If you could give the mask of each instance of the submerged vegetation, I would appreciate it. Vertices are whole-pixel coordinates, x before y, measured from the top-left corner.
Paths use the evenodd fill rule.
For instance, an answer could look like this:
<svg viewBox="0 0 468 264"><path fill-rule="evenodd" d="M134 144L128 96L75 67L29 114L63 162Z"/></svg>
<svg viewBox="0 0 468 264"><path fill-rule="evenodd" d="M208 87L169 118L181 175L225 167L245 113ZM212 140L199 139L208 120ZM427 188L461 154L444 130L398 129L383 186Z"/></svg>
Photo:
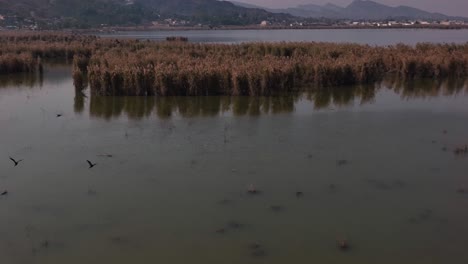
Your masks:
<svg viewBox="0 0 468 264"><path fill-rule="evenodd" d="M322 87L371 83L382 80L385 76L392 75L404 80L423 78L441 79L446 77L463 78L468 76L468 43L463 45L449 44L419 44L415 46L399 45L383 47L353 44L313 43L256 43L229 45L221 44L194 44L181 41L169 42L153 42L147 41L102 39L91 36L59 34L52 33L34 34L0 35L0 73L23 72L33 72L40 68L41 59L73 59L73 77L75 85L80 90L88 85L94 95L157 95L161 96L176 95L269 95L296 90L304 86Z"/></svg>

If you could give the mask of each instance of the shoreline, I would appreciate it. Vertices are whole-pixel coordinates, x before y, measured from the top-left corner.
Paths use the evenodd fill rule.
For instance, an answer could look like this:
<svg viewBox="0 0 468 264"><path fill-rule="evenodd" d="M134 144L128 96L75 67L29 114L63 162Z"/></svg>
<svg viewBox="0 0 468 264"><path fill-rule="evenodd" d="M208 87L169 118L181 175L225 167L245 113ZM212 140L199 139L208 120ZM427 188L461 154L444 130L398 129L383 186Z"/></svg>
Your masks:
<svg viewBox="0 0 468 264"><path fill-rule="evenodd" d="M254 25L252 26L232 26L216 27L212 28L208 27L181 27L159 26L149 26L127 27L113 27L97 29L72 30L72 31L85 33L110 32L142 31L211 31L234 30L232 31L241 30L351 30L368 29L375 30L398 29L422 29L445 30L464 30L468 29L468 25L439 26L431 25L409 26L387 26L383 27L371 26L295 26L291 27L283 26L262 26Z"/></svg>
<svg viewBox="0 0 468 264"><path fill-rule="evenodd" d="M199 26L192 26L188 27L180 26L144 26L112 27L83 29L39 29L35 30L25 29L16 29L12 30L6 29L0 30L0 34L16 33L20 32L27 33L61 33L84 34L96 34L122 32L164 32L187 31L252 31L297 30L392 30L396 29L411 30L468 30L468 25L418 25L404 26L400 25L390 26L273 26L275 25L270 26L250 25L252 26L223 26L219 27Z"/></svg>

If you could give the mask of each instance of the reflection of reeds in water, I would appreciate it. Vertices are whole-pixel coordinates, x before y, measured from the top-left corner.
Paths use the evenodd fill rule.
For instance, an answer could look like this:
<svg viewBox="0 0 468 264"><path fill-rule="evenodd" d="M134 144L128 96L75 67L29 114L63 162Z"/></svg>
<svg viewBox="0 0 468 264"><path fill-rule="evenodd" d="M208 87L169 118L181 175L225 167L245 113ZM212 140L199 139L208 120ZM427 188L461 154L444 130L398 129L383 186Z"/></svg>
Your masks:
<svg viewBox="0 0 468 264"><path fill-rule="evenodd" d="M85 94L80 90L82 89L75 89L74 105L74 109L75 113L82 113L84 110L85 98L86 98Z"/></svg>
<svg viewBox="0 0 468 264"><path fill-rule="evenodd" d="M15 73L17 74L12 74L0 76L0 88L4 87L17 86L24 86L31 87L31 88L37 85L42 86L43 82L43 74L25 73Z"/></svg>
<svg viewBox="0 0 468 264"><path fill-rule="evenodd" d="M291 112L294 110L294 104L297 102L298 96L260 97L228 97L224 96L202 97L122 97L92 96L90 102L90 112L92 116L108 119L115 117L119 117L123 114L127 115L130 119L138 119L148 117L155 115L161 118L169 118L176 114L185 117L208 116L215 116L225 112L231 112L237 116L249 115L254 116L262 114L274 113Z"/></svg>
<svg viewBox="0 0 468 264"><path fill-rule="evenodd" d="M404 98L423 97L437 97L441 95L455 95L467 91L468 87L466 81L449 79L441 81L428 80L400 81L396 78L387 78L381 82L370 85L340 86L312 88L302 92L291 93L281 96L212 96L190 97L166 97L150 96L144 97L132 96L102 96L92 95L90 99L90 112L92 116L108 119L117 118L125 114L131 119L149 118L154 115L160 118L169 118L177 115L182 117L215 116L225 113L231 113L236 116L256 116L264 114L289 113L293 112L298 101L304 99L313 102L313 106L316 110L332 107L340 107L355 104L353 103L365 104L373 102L378 91L382 89L390 89Z"/></svg>
<svg viewBox="0 0 468 264"><path fill-rule="evenodd" d="M448 78L436 80L430 79L421 79L406 81L400 79L394 76L383 79L385 80L379 83L379 87L384 87L391 88L395 92L401 95L401 97L406 99L431 97L455 95L466 92L468 89L468 78Z"/></svg>
<svg viewBox="0 0 468 264"><path fill-rule="evenodd" d="M376 88L374 84L366 84L362 85L346 86L316 87L309 90L306 94L306 98L314 102L314 109L320 109L330 107L331 105L338 106L344 106L348 105L358 99L360 100L360 104L370 103L375 98Z"/></svg>

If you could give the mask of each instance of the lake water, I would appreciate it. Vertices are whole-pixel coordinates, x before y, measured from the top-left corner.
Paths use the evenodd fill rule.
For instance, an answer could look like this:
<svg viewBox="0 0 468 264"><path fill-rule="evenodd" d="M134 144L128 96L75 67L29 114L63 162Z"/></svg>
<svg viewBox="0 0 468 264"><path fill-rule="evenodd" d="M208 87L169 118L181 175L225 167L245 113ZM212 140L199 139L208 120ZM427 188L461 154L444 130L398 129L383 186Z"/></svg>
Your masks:
<svg viewBox="0 0 468 264"><path fill-rule="evenodd" d="M388 80L377 86L341 87L279 97L204 97L188 98L96 97L74 91L69 66L47 67L43 78L0 78L0 191L8 190L8 194L0 197L0 254L2 263L87 263L91 264L120 263L216 264L221 263L386 263L391 264L468 263L468 157L453 155L454 148L468 143L468 83L461 81L404 83ZM350 250L342 252L336 242L339 237L349 240ZM245 191L252 184L262 192L258 195L250 195ZM8 156L25 161L14 167ZM87 159L98 164L89 170ZM260 248L253 249L252 243L258 243ZM296 192L303 192L303 196L296 198ZM224 233L215 232L224 228Z"/></svg>
<svg viewBox="0 0 468 264"><path fill-rule="evenodd" d="M161 40L165 40L168 36L183 36L188 37L191 42L231 43L250 42L271 42L292 41L299 42L303 41L353 43L357 43L375 45L387 45L399 43L411 44L412 45L420 42L443 43L464 43L468 42L468 29L458 30L415 29L335 29L331 30L327 29L293 30L212 30L160 31L130 31L107 34L102 34L103 37Z"/></svg>

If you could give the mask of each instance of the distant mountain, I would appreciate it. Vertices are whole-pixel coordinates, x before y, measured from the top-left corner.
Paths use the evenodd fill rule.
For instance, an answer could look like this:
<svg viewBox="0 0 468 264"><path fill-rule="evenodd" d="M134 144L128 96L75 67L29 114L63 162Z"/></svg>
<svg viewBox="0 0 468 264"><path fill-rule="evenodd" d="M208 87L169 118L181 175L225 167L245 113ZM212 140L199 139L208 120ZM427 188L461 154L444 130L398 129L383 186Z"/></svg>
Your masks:
<svg viewBox="0 0 468 264"><path fill-rule="evenodd" d="M270 9L268 8L252 4L242 2L234 1L228 1L230 2L237 6L248 8L254 8L266 10L268 11ZM276 9L271 9L274 10Z"/></svg>
<svg viewBox="0 0 468 264"><path fill-rule="evenodd" d="M249 8L237 6L227 1L207 0L0 0L0 15L14 15L33 18L37 20L43 19L48 21L52 19L57 23L64 23L68 26L89 27L103 24L110 25L139 25L169 18L185 20L189 23L200 23L214 25L241 25L258 24L265 19L272 22L292 19L291 15L279 12L273 13L257 8Z"/></svg>
<svg viewBox="0 0 468 264"><path fill-rule="evenodd" d="M137 3L140 4L146 8L154 11L163 16L176 16L198 22L203 22L210 21L210 23L218 25L242 25L257 24L264 20L267 20L272 22L292 19L292 16L288 14L273 13L257 8L251 8L241 7L227 1L207 0L133 0Z"/></svg>
<svg viewBox="0 0 468 264"><path fill-rule="evenodd" d="M344 8L330 3L322 6L313 4L304 5L300 5L296 7L283 9L265 9L270 12L285 13L300 17L315 18L344 19L371 20L402 19L416 19L439 20L453 19L468 20L468 18L454 17L438 13L433 13L407 6L390 7L373 1L365 0L356 0Z"/></svg>
<svg viewBox="0 0 468 264"><path fill-rule="evenodd" d="M402 6L392 7L377 3L372 1L364 0L356 0L342 10L344 17L354 19L373 19L371 20L394 18L422 19L434 19L438 20L443 19L450 19L450 16L445 15L438 13L432 13L428 12L415 8L407 6Z"/></svg>
<svg viewBox="0 0 468 264"><path fill-rule="evenodd" d="M66 27L89 27L103 24L112 25L134 25L139 24L157 17L151 10L147 10L141 5L130 3L126 0L0 0L0 14L5 15L13 15L35 20L51 26Z"/></svg>

